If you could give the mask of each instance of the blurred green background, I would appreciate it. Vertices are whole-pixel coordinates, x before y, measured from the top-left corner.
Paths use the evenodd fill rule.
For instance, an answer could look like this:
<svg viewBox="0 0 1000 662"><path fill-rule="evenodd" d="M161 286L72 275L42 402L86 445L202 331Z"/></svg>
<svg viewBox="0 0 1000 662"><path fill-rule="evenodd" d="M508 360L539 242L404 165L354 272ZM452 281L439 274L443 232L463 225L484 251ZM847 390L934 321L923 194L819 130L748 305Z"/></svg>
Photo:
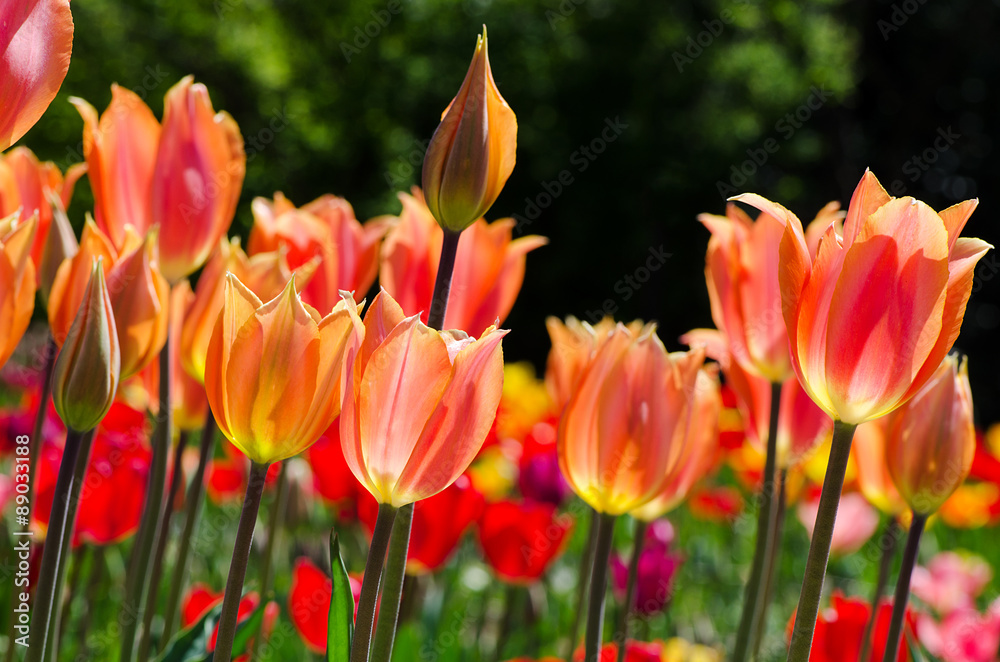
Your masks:
<svg viewBox="0 0 1000 662"><path fill-rule="evenodd" d="M331 3L279 0L92 0L73 3L76 33L72 65L62 90L43 120L20 142L64 167L82 159L80 119L66 97L80 95L103 110L113 81L138 91L159 116L167 88L188 72L209 86L215 106L234 115L247 141L248 173L234 229L245 234L251 221L249 201L281 190L299 205L329 191L347 197L362 219L400 210L395 194L418 182L422 149L463 77L482 23L488 24L494 77L519 120L518 165L489 217L518 215L522 231L550 236L552 244L531 255L524 290L507 324L514 331L505 342L508 357L542 363L549 344L542 321L547 314L594 318L605 305L619 318L657 319L669 348L690 327L711 325L702 265L708 233L695 219L697 212L724 212L724 196L750 190L779 201L807 220L828 200L846 201L867 166L894 192L913 195L939 208L982 194L983 200L965 232L998 244L996 186L1000 173L993 151L998 135L1000 1L693 0L643 3L614 0L355 0ZM968 353L980 424L995 421L1000 358L993 343L1000 320L996 256L984 258L958 347ZM92 200L83 183L70 213L79 222ZM565 170L573 183L554 184Z"/></svg>

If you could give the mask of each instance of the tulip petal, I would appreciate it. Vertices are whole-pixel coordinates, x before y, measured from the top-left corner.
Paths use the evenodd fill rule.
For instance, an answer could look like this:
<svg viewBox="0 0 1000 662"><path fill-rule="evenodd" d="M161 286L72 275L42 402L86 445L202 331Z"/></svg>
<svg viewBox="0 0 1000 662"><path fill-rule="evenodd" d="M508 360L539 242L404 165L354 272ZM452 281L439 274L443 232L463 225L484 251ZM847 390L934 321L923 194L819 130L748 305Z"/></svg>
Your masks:
<svg viewBox="0 0 1000 662"><path fill-rule="evenodd" d="M850 248L867 220L878 209L893 199L886 192L872 172L867 170L852 195L844 225L843 243L846 250Z"/></svg>

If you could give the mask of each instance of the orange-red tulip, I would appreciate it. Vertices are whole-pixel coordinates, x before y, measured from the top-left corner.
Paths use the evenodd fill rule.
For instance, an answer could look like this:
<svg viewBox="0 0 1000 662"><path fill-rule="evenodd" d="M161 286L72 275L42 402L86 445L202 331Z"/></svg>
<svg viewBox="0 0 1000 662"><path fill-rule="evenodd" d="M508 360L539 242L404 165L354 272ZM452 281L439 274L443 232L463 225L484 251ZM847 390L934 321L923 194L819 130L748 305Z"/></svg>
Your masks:
<svg viewBox="0 0 1000 662"><path fill-rule="evenodd" d="M832 224L821 239L815 259L810 251L799 219L785 208L752 193L736 198L784 222L785 228L779 252L783 315L788 329L792 361L799 379L813 400L833 417L851 425L881 417L909 400L933 374L957 338L973 283L975 265L991 246L979 239L958 237L978 201L968 200L938 213L913 197L891 198L869 171L865 174L851 199L841 238Z"/></svg>
<svg viewBox="0 0 1000 662"><path fill-rule="evenodd" d="M298 268L319 256L322 260L316 274L307 284L303 283L302 298L322 312L330 310L340 299L339 290L353 292L356 301L361 301L377 276L379 247L391 223L385 217L362 224L357 221L352 207L345 199L327 194L298 209L278 191L273 201L257 197L252 204L254 220L248 243L249 255L286 250L290 268Z"/></svg>
<svg viewBox="0 0 1000 662"><path fill-rule="evenodd" d="M205 388L212 411L221 431L236 447L257 464L268 464L296 455L310 446L335 419L340 410L345 361L349 364L362 337L362 326L355 302L347 295L325 318L299 299L293 278L277 297L265 304L231 273L226 276L225 301L208 348L205 377Z"/></svg>
<svg viewBox="0 0 1000 662"><path fill-rule="evenodd" d="M30 257L30 251L37 225L37 218L33 216L21 223L19 214L14 214L0 220L0 368L8 360L28 327L34 307L35 279L35 269Z"/></svg>
<svg viewBox="0 0 1000 662"><path fill-rule="evenodd" d="M89 281L75 317L53 366L52 381L52 402L66 426L79 432L86 432L97 426L113 404L120 379L121 356L115 321L100 258L92 264Z"/></svg>
<svg viewBox="0 0 1000 662"><path fill-rule="evenodd" d="M125 226L130 224L138 235L144 236L151 226L151 194L161 128L153 113L139 96L132 91L114 84L111 88L112 100L100 118L95 108L83 99L74 97L70 99L84 120L83 148L94 198L94 214L97 225L106 233L118 251L122 251L126 237Z"/></svg>
<svg viewBox="0 0 1000 662"><path fill-rule="evenodd" d="M459 92L442 114L441 123L433 135L424 160L422 182L431 214L444 229L459 233L485 214L495 201L512 171L515 163L517 124L515 115L498 90L492 76L488 55L486 26L478 39L472 62Z"/></svg>
<svg viewBox="0 0 1000 662"><path fill-rule="evenodd" d="M489 224L481 218L462 233L456 256L453 283L450 292L444 326L478 334L497 322L502 323L512 308L524 280L526 253L548 243L546 238L533 235L512 239L514 219L502 219ZM399 193L404 208L395 226L388 235L382 250L379 276L382 288L394 297L407 315L420 313L422 321L427 322L444 234L428 210L419 189L414 188L411 195Z"/></svg>
<svg viewBox="0 0 1000 662"><path fill-rule="evenodd" d="M871 505L890 516L899 516L907 510L906 504L902 499L893 482L886 463L886 436L889 417L885 417L861 424L856 429L852 452L857 470L858 488Z"/></svg>
<svg viewBox="0 0 1000 662"><path fill-rule="evenodd" d="M5 150L31 128L46 110L58 91L68 70L72 48L73 24L69 0L20 0L0 3L0 151Z"/></svg>
<svg viewBox="0 0 1000 662"><path fill-rule="evenodd" d="M195 293L195 300L186 314L180 336L182 365L187 372L199 381L204 381L205 363L209 343L225 299L226 273L232 273L262 300L271 300L283 290L293 274L289 268L283 252L277 251L258 254L249 259L242 249L238 238L220 240L218 248L201 273ZM319 260L315 258L298 267L294 273L298 287L304 286L310 281Z"/></svg>
<svg viewBox="0 0 1000 662"><path fill-rule="evenodd" d="M345 458L354 475L379 503L399 507L437 494L455 481L465 471L479 451L494 420L502 392L503 380L502 338L508 331L488 328L478 340L459 330L439 331L425 326L416 315L407 318L402 309L384 289L375 299L364 317L365 337L345 393L340 432Z"/></svg>
<svg viewBox="0 0 1000 662"><path fill-rule="evenodd" d="M886 463L895 485L902 497L916 514L925 516L935 512L963 482L971 469L976 443L973 416L972 396L968 379L966 360L949 355L924 385L907 404L892 414L887 427Z"/></svg>
<svg viewBox="0 0 1000 662"><path fill-rule="evenodd" d="M207 88L188 75L172 87L165 96L163 118L151 191L151 222L160 225L160 251L161 269L168 282L175 283L203 265L232 222L245 174L246 158L239 129L230 114L214 112Z"/></svg>
<svg viewBox="0 0 1000 662"><path fill-rule="evenodd" d="M572 489L597 512L617 516L635 510L661 493L684 457L686 440L694 406L695 383L705 355L704 349L697 348L685 353L668 354L650 324L637 335L620 323L600 348L584 373L563 413L557 442L561 470Z"/></svg>

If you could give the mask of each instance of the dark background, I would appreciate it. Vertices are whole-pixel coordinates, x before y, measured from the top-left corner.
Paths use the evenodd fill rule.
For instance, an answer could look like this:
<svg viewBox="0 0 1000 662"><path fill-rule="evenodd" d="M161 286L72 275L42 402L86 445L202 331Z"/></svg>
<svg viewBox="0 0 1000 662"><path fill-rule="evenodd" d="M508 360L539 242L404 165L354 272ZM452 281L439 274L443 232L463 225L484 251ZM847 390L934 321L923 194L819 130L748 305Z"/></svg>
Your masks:
<svg viewBox="0 0 1000 662"><path fill-rule="evenodd" d="M66 100L76 94L104 110L112 81L136 90L160 117L165 90L187 72L208 85L215 105L236 117L252 156L233 232L248 232L250 200L282 190L299 205L329 191L347 197L362 219L400 210L394 193L419 182L419 154L463 77L481 24L488 24L494 77L519 119L518 165L489 216L529 219L522 230L549 236L551 244L530 255L523 294L506 324L513 332L504 343L508 359L529 359L541 366L549 346L543 323L546 315L586 317L609 301L619 319L657 319L669 349L688 328L711 325L702 269L708 233L694 218L700 211L723 213L725 194L751 190L782 203L807 222L829 200L847 201L866 166L893 192L913 195L940 209L968 197L982 197L965 233L1000 245L996 219L1000 173L997 157L1000 64L1000 0L851 1L819 0L628 2L613 0L465 0L381 0L326 3L301 0L93 0L73 3L76 32L72 65L62 90L43 120L20 142L63 167L82 159L80 118ZM968 356L980 424L996 421L1000 357L993 345L1000 319L999 257L984 257L958 345ZM671 256L637 288L622 279L635 273L660 246ZM616 120L625 128L591 161L579 153ZM82 183L70 212L77 224L92 203L87 183ZM573 181L558 191L552 183L565 169Z"/></svg>

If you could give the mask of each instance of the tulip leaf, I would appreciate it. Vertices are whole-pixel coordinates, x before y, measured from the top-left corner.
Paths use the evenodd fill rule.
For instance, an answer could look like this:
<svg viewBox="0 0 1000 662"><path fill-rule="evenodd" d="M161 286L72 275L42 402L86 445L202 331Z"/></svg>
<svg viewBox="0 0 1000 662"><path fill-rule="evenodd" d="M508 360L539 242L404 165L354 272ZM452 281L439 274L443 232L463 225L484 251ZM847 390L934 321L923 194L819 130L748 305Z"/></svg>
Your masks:
<svg viewBox="0 0 1000 662"><path fill-rule="evenodd" d="M330 544L332 583L331 599L329 612L328 627L327 658L328 662L347 662L350 657L354 623L355 604L349 577L341 555L338 535L332 531Z"/></svg>
<svg viewBox="0 0 1000 662"><path fill-rule="evenodd" d="M169 644L161 656L157 658L157 662L212 662L214 654L206 650L221 617L222 602L209 610L195 623L180 632ZM240 621L234 638L233 653L234 657L244 652L250 640L260 629L264 615L264 605L260 605L247 617Z"/></svg>

